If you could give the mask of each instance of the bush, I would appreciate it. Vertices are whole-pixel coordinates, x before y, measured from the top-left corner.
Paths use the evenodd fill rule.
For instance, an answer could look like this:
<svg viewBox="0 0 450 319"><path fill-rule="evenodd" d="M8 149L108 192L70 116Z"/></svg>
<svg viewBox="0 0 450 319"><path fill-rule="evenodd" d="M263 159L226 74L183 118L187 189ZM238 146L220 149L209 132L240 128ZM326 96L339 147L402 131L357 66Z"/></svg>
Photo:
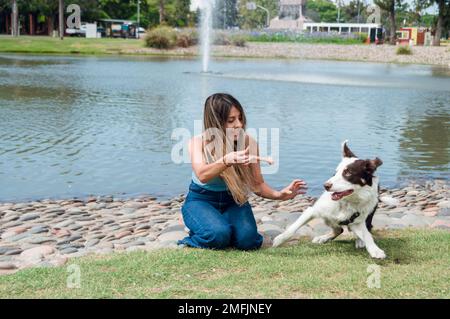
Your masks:
<svg viewBox="0 0 450 319"><path fill-rule="evenodd" d="M197 44L198 42L198 35L196 31L192 29L186 29L182 31L180 31L177 35L176 44L179 48L180 47L186 48Z"/></svg>
<svg viewBox="0 0 450 319"><path fill-rule="evenodd" d="M214 39L213 44L216 45L230 45L231 43L230 39L229 38L226 33L222 32L216 32L214 35Z"/></svg>
<svg viewBox="0 0 450 319"><path fill-rule="evenodd" d="M175 31L171 28L166 26L159 26L149 31L148 31L144 39L147 47L162 49L169 49L175 46L177 39L177 35Z"/></svg>
<svg viewBox="0 0 450 319"><path fill-rule="evenodd" d="M366 43L366 42L368 38L368 34L366 33L357 33L357 37L362 43Z"/></svg>
<svg viewBox="0 0 450 319"><path fill-rule="evenodd" d="M411 55L412 53L412 51L409 46L399 46L396 51L397 55Z"/></svg>
<svg viewBox="0 0 450 319"><path fill-rule="evenodd" d="M239 47L245 47L247 39L248 38L243 35L233 35L231 39L232 44Z"/></svg>

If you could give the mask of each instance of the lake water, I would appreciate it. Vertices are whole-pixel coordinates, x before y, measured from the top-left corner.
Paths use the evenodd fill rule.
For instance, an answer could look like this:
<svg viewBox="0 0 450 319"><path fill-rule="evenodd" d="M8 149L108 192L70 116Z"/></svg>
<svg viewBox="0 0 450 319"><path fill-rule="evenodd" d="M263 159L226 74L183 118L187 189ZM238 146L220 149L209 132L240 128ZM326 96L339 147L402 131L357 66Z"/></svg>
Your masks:
<svg viewBox="0 0 450 319"><path fill-rule="evenodd" d="M170 138L174 128L185 128L194 134L194 121L202 119L203 104L206 97L214 92L229 92L243 104L251 128L278 128L280 141L277 173L264 175L270 186L280 188L296 178L302 178L309 184L309 195L320 195L323 182L331 176L341 156L340 143L347 138L352 151L362 158L380 157L384 163L378 170L383 187L397 186L410 180L440 178L449 180L450 164L450 72L448 68L414 65L285 60L215 60L210 63L211 74L201 74L200 60L138 57L81 57L0 55L0 201L16 201L45 198L81 197L91 194L96 195L133 196L141 194L151 194L164 198L186 192L190 180L191 168L189 163L175 164L171 158L172 147L179 141Z"/></svg>

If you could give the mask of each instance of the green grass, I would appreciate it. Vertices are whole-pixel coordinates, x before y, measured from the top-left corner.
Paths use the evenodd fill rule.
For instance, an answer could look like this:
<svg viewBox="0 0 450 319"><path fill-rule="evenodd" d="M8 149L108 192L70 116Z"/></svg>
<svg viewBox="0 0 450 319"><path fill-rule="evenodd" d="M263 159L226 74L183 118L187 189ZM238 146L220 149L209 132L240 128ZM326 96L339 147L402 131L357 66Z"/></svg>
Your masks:
<svg viewBox="0 0 450 319"><path fill-rule="evenodd" d="M406 46L399 46L396 51L396 54L399 55L411 55L412 53L412 51L410 47Z"/></svg>
<svg viewBox="0 0 450 319"><path fill-rule="evenodd" d="M233 250L216 251L187 248L176 250L163 250L151 252L118 253L104 256L94 256L71 260L68 265L79 265L81 272L81 287L69 289L66 285L68 273L67 267L27 269L14 274L0 277L0 297L23 298L249 298L450 298L450 233L445 231L417 230L378 232L375 238L380 247L386 251L388 259L381 261L371 260L365 250L355 250L354 241L345 238L319 247L303 239L298 245L288 247L263 249L251 252L245 252ZM379 264L381 271L381 288L367 288L368 265Z"/></svg>
<svg viewBox="0 0 450 319"><path fill-rule="evenodd" d="M75 37L65 37L63 41L57 38L38 36L22 36L18 38L14 38L7 36L2 36L0 39L0 52L19 53L34 53L39 54L43 53L58 54L91 54L95 55L108 54L123 54L125 50L132 50L144 48L144 40L128 39L116 39L112 38L90 39Z"/></svg>
<svg viewBox="0 0 450 319"><path fill-rule="evenodd" d="M282 43L286 42L291 43L321 44L340 44L345 45L364 44L364 38L350 38L335 36L336 37L331 36L325 37L299 36L295 38L281 34L274 34L272 35L262 34L255 36L249 36L246 40L250 42L267 42Z"/></svg>

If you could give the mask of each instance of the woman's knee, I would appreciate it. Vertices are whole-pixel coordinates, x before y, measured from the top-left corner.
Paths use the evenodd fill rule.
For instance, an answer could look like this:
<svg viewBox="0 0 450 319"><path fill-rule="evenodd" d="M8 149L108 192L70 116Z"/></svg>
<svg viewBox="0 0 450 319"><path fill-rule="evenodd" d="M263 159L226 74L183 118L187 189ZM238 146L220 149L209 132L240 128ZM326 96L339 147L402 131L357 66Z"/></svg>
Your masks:
<svg viewBox="0 0 450 319"><path fill-rule="evenodd" d="M227 225L220 225L222 226L217 226L210 229L207 232L206 240L205 245L209 247L209 248L222 249L227 247L230 246L231 238L231 227Z"/></svg>
<svg viewBox="0 0 450 319"><path fill-rule="evenodd" d="M235 244L235 248L239 249L240 250L251 250L258 249L261 247L263 240L263 236L256 232L247 232L249 233L242 234L237 238L236 239Z"/></svg>

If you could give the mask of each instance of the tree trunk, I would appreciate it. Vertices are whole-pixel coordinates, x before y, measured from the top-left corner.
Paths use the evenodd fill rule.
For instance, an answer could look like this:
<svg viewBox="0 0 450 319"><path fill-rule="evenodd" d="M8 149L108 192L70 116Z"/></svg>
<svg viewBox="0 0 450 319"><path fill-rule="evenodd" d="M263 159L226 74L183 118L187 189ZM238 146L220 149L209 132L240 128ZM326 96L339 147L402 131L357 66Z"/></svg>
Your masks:
<svg viewBox="0 0 450 319"><path fill-rule="evenodd" d="M395 45L396 43L396 30L395 11L395 1L392 1L392 2L390 5L389 15L390 25L391 26L390 31L390 43L391 45Z"/></svg>
<svg viewBox="0 0 450 319"><path fill-rule="evenodd" d="M438 18L435 35L433 39L433 46L440 46L440 39L442 35L443 22L444 18L445 4L445 0L439 0L439 4L438 5L439 9Z"/></svg>
<svg viewBox="0 0 450 319"><path fill-rule="evenodd" d="M34 18L33 13L29 13L29 33L30 35L34 35L35 34L34 30L35 30L34 22Z"/></svg>
<svg viewBox="0 0 450 319"><path fill-rule="evenodd" d="M54 17L50 16L48 17L47 18L47 27L48 35L52 36L53 35L54 27L53 18Z"/></svg>
<svg viewBox="0 0 450 319"><path fill-rule="evenodd" d="M59 0L59 36L62 41L64 38L64 0Z"/></svg>
<svg viewBox="0 0 450 319"><path fill-rule="evenodd" d="M13 0L12 3L12 36L16 37L16 35L17 37L19 32L18 19L18 13L17 0Z"/></svg>
<svg viewBox="0 0 450 319"><path fill-rule="evenodd" d="M160 24L164 23L165 21L165 0L159 0L159 20Z"/></svg>
<svg viewBox="0 0 450 319"><path fill-rule="evenodd" d="M5 20L6 29L6 33L9 34L10 30L9 15L6 15Z"/></svg>

